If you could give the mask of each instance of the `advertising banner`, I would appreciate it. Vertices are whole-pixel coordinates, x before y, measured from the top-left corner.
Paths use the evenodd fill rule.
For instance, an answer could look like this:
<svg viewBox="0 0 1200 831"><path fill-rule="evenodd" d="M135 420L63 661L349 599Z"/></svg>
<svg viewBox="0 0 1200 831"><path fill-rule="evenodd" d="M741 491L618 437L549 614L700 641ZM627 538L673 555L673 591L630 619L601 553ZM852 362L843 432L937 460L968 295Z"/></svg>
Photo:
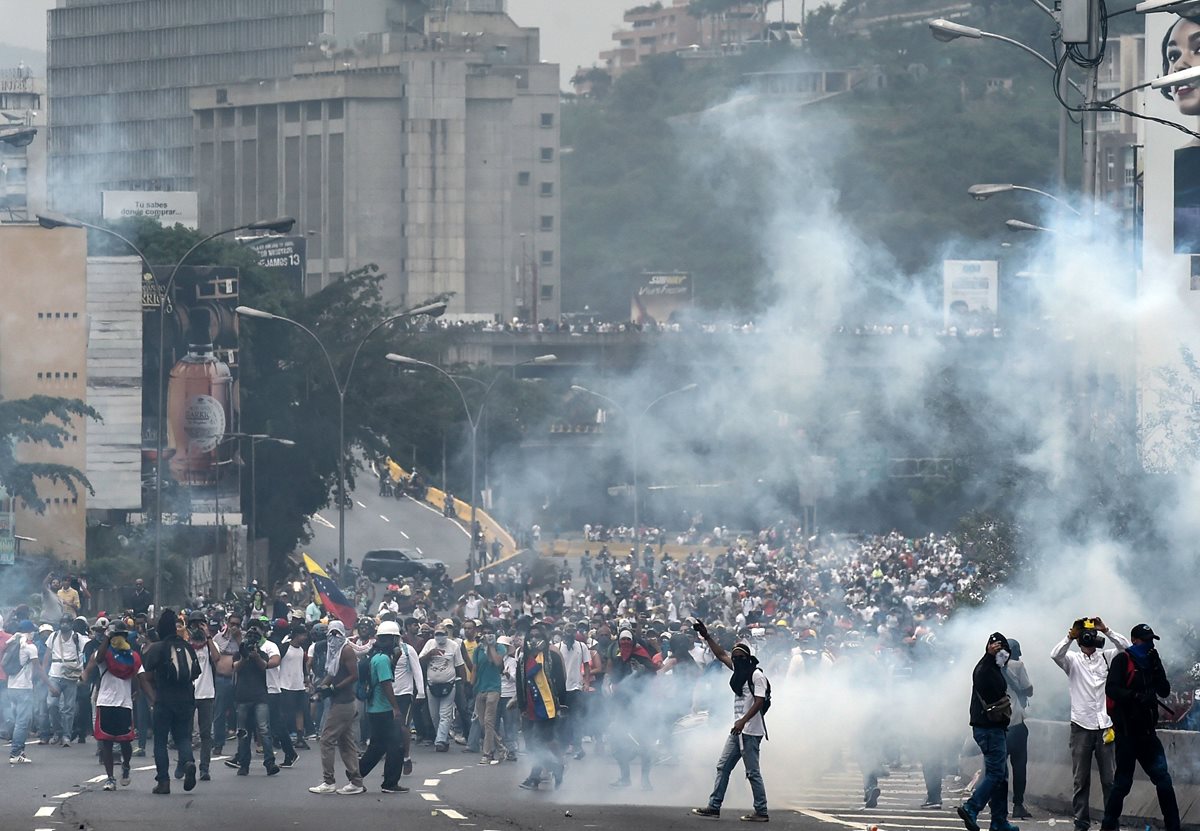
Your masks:
<svg viewBox="0 0 1200 831"><path fill-rule="evenodd" d="M993 260L944 260L943 295L944 326L949 327L954 326L967 329L992 329L995 325L998 302L998 262Z"/></svg>
<svg viewBox="0 0 1200 831"><path fill-rule="evenodd" d="M288 285L298 292L304 293L306 272L306 238L302 236L265 236L243 239L243 243L255 251L259 257L258 265L285 278Z"/></svg>
<svg viewBox="0 0 1200 831"><path fill-rule="evenodd" d="M191 230L198 229L198 196L196 192L103 191L102 196L102 218L107 221L117 221L133 217L149 217L165 227L173 227L178 223Z"/></svg>
<svg viewBox="0 0 1200 831"><path fill-rule="evenodd" d="M163 509L164 513L190 517L192 524L222 524L218 514L240 514L238 444L230 435L238 431L240 408L238 398L238 323L235 309L239 301L239 270L232 267L182 267L166 303L163 333L164 348L161 363L159 355L160 333L158 300L172 268L155 266L143 286L143 503L145 511L154 511L156 458L160 419L158 404L162 390L164 402Z"/></svg>
<svg viewBox="0 0 1200 831"><path fill-rule="evenodd" d="M1154 472L1172 472L1189 449L1191 393L1185 386L1199 384L1184 355L1200 351L1200 140L1166 124L1143 121L1143 182L1142 262L1138 280L1137 360L1140 454L1144 468ZM1200 24L1171 13L1145 14L1145 81L1188 68L1194 42L1200 38ZM1144 92L1144 114L1200 133L1200 86L1186 86Z"/></svg>
<svg viewBox="0 0 1200 831"><path fill-rule="evenodd" d="M679 314L691 307L693 293L691 274L686 272L645 272L635 280L630 319L639 324L664 323L672 322Z"/></svg>

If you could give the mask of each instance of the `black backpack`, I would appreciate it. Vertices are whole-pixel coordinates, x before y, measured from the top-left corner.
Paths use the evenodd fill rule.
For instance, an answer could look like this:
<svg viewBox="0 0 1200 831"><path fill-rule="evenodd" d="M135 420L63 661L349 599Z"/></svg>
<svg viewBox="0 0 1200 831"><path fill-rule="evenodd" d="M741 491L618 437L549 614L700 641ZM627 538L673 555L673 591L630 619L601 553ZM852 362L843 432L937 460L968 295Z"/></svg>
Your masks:
<svg viewBox="0 0 1200 831"><path fill-rule="evenodd" d="M0 658L0 667L10 679L17 675L21 672L22 668L20 661L20 657L21 635L13 635L5 646L2 658Z"/></svg>

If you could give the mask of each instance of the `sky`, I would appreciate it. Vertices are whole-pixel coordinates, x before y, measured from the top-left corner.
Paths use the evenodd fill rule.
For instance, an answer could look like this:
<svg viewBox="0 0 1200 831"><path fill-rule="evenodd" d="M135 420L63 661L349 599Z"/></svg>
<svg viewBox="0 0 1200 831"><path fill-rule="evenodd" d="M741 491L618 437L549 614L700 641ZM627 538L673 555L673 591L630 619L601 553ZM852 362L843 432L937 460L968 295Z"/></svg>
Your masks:
<svg viewBox="0 0 1200 831"><path fill-rule="evenodd" d="M578 66L590 66L597 61L599 52L612 46L611 33L621 24L624 9L637 4L637 0L509 0L509 15L521 26L536 26L542 29L542 60L562 65L563 88ZM4 20L0 41L45 51L46 11L53 6L55 0L0 0L0 19Z"/></svg>

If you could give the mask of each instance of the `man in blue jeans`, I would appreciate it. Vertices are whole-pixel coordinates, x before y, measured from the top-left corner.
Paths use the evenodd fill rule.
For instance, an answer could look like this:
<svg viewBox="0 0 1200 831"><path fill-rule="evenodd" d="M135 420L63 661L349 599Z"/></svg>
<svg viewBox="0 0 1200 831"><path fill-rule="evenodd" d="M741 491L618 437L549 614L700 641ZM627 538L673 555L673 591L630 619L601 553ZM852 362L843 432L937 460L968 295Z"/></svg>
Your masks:
<svg viewBox="0 0 1200 831"><path fill-rule="evenodd" d="M9 761L11 765L27 764L31 761L25 754L26 741L30 731L33 710L35 679L44 678L44 671L38 658L38 650L33 640L34 625L29 621L21 621L14 636L19 645L10 648L18 650L17 671L9 676L7 689L9 702L13 708L14 722Z"/></svg>
<svg viewBox="0 0 1200 831"><path fill-rule="evenodd" d="M226 760L225 765L236 768L239 776L247 776L252 756L251 735L257 730L263 747L263 762L268 776L277 775L280 769L276 763L269 717L267 671L279 666L281 657L277 646L265 637L265 622L251 618L246 624L246 633L239 647L239 657L234 661L238 748L236 759Z"/></svg>
<svg viewBox="0 0 1200 831"><path fill-rule="evenodd" d="M1006 735L1011 712L1007 697L1007 682L1002 671L1011 656L1011 647L1003 634L996 632L989 637L984 655L974 667L970 708L970 723L975 741L984 756L984 771L971 797L956 811L969 831L981 831L977 819L980 812L986 805L990 805L991 814L989 827L991 831L1019 831L1008 819L1008 768Z"/></svg>
<svg viewBox="0 0 1200 831"><path fill-rule="evenodd" d="M696 620L692 626L705 640L716 659L733 671L730 684L734 694L734 711L736 718L717 764L717 773L713 791L706 807L692 809L692 813L700 817L719 818L730 776L740 759L753 794L754 812L740 817L743 822L769 822L769 817L766 793L759 766L760 744L766 732L762 716L769 688L765 675L758 667L758 661L753 657L749 646L743 643L736 643L728 654L710 635L703 622Z"/></svg>
<svg viewBox="0 0 1200 831"><path fill-rule="evenodd" d="M195 715L194 683L201 675L201 668L194 649L186 639L186 627L172 610L164 609L157 625L159 640L148 648L143 655L143 665L154 686L153 714L154 752L157 784L152 793L165 795L170 793L170 766L168 740L173 738L178 755L178 765L184 772L184 791L192 791L196 784L197 770L192 751L192 726Z"/></svg>

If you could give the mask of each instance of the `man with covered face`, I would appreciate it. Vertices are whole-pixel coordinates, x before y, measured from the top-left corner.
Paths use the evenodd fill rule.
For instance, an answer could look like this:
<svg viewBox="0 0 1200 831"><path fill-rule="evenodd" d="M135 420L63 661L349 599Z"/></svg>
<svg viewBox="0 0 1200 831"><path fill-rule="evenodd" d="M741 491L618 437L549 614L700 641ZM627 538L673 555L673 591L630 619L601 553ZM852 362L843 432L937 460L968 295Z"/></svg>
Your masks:
<svg viewBox="0 0 1200 831"><path fill-rule="evenodd" d="M1006 735L1011 715L1011 705L1007 691L1007 683L1003 671L1011 656L1011 645L1001 632L994 632L988 639L984 654L974 667L969 712L973 737L984 758L984 770L972 795L957 811L968 831L979 831L978 815L985 806L990 806L990 831L1018 831L1008 818L1008 768Z"/></svg>
<svg viewBox="0 0 1200 831"><path fill-rule="evenodd" d="M703 817L718 818L732 771L741 759L753 794L754 812L740 817L744 822L769 822L767 798L759 765L760 745L766 731L762 716L769 690L768 682L748 644L739 641L728 654L711 635L702 621L697 620L692 624L695 631L704 639L715 658L734 672L729 682L734 695L734 714L736 718L717 764L717 772L714 788L705 807L692 809L692 814Z"/></svg>
<svg viewBox="0 0 1200 831"><path fill-rule="evenodd" d="M559 724L566 715L563 700L566 691L565 672L561 656L548 642L543 625L535 624L530 628L523 650L517 659L516 700L525 724L526 741L533 762L530 774L519 786L525 790L537 790L544 770L548 767L553 776L556 788L562 785L564 765L558 733Z"/></svg>
<svg viewBox="0 0 1200 831"><path fill-rule="evenodd" d="M1113 723L1107 709L1105 687L1112 659L1131 644L1120 633L1112 631L1099 617L1077 619L1067 634L1052 650L1051 659L1067 674L1071 709L1070 744L1074 779L1072 804L1075 831L1088 831L1090 824L1089 799L1093 757L1099 770L1103 799L1108 802L1114 779L1114 756L1111 730ZM1111 639L1114 647L1105 648L1105 634ZM1079 646L1078 652L1069 649L1073 641Z"/></svg>

